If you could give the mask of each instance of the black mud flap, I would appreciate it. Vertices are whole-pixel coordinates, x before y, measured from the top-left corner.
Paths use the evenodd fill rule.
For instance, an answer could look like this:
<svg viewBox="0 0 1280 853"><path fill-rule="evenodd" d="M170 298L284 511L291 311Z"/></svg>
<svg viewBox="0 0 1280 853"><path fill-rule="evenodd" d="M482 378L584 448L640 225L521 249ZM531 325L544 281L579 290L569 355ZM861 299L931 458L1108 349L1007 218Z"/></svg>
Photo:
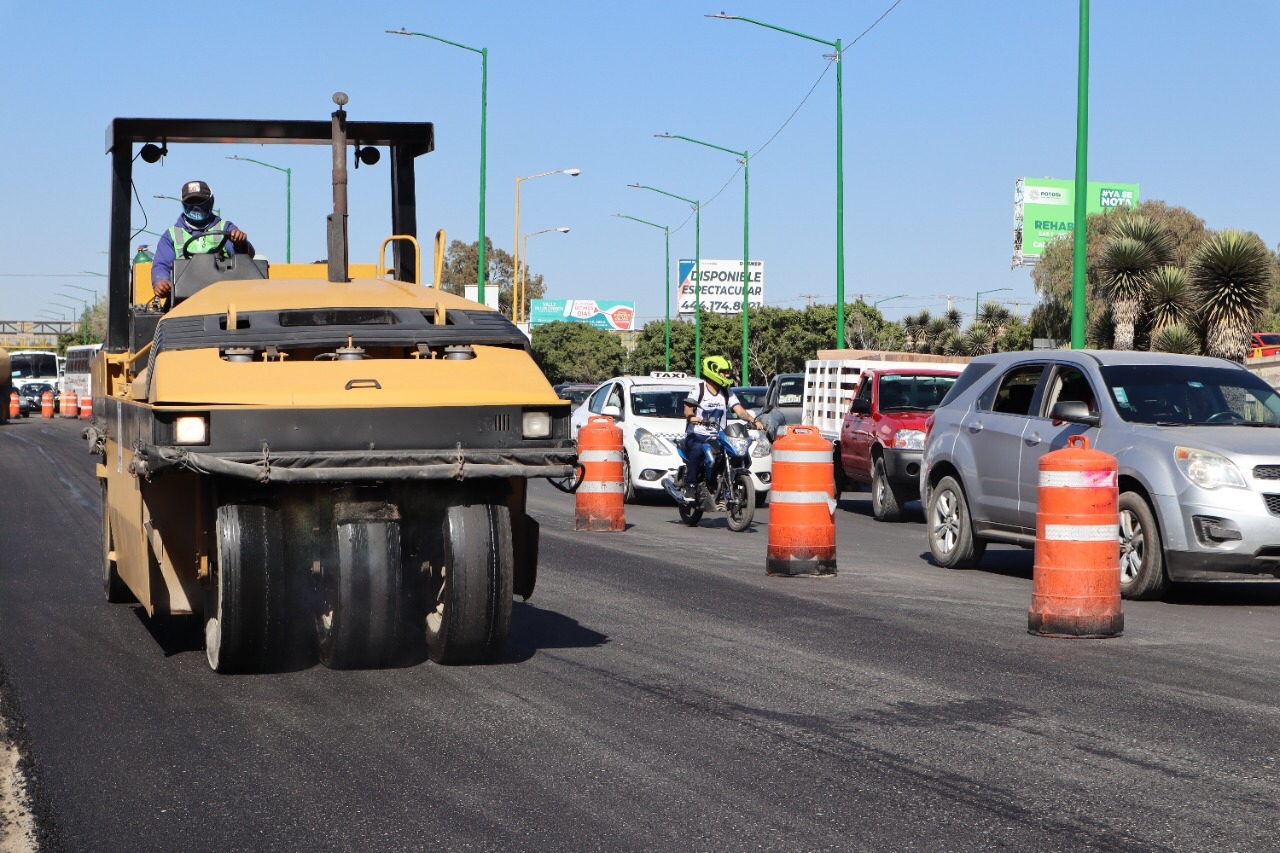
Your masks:
<svg viewBox="0 0 1280 853"><path fill-rule="evenodd" d="M534 518L526 513L512 514L513 530L514 571L513 576L513 593L527 600L532 596L536 583L540 525Z"/></svg>

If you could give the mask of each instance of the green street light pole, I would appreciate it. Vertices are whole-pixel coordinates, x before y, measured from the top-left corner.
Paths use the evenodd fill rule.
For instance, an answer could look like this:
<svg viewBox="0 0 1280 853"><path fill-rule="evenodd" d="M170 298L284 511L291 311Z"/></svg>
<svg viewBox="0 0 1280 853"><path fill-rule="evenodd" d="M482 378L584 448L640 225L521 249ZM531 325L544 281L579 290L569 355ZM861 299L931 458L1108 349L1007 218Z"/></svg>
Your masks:
<svg viewBox="0 0 1280 853"><path fill-rule="evenodd" d="M696 376L700 375L701 355L701 320L700 287L701 278L700 269L700 201L690 199L668 192L645 185L635 184L629 184L628 187L649 190L681 201L689 204L695 209L695 264L694 271L695 293L695 346L693 374Z"/></svg>
<svg viewBox="0 0 1280 853"><path fill-rule="evenodd" d="M671 371L670 318L670 269L669 230L668 226L660 225L628 215L620 214L614 214L615 217L627 219L663 230L666 248L665 263L666 277L665 302L666 306L665 319L665 371Z"/></svg>
<svg viewBox="0 0 1280 853"><path fill-rule="evenodd" d="M1079 48L1076 159L1075 163L1073 257L1071 343L1073 349L1083 349L1086 342L1086 230L1088 122L1089 0L1080 0L1079 15Z"/></svg>
<svg viewBox="0 0 1280 853"><path fill-rule="evenodd" d="M903 298L905 294L901 295L896 295L880 299L873 302L872 305L873 308L884 302L899 298Z"/></svg>
<svg viewBox="0 0 1280 853"><path fill-rule="evenodd" d="M749 151L737 151L685 136L668 134L655 134L659 138L678 139L731 154L740 157L744 168L744 238L742 292L742 365L741 380L743 385L749 384L748 373L749 352L748 347L749 323L749 160Z"/></svg>
<svg viewBox="0 0 1280 853"><path fill-rule="evenodd" d="M475 48L421 32L412 32L401 29L385 31L389 33L422 37L479 54L482 60L481 113L480 136L480 175L479 230L477 274L478 288L478 302L485 304L485 284L487 272L486 259L485 205L486 191L486 149L487 127L487 48Z"/></svg>
<svg viewBox="0 0 1280 853"><path fill-rule="evenodd" d="M986 294L1011 290L1014 288L1008 287L1003 287L990 290L978 291L975 296L975 321L980 309L979 304L981 296Z"/></svg>
<svg viewBox="0 0 1280 853"><path fill-rule="evenodd" d="M845 320L844 209L842 114L842 40L830 41L749 18L721 13L708 15L704 17L741 21L832 47L836 64L836 284L836 348L845 349Z"/></svg>
<svg viewBox="0 0 1280 853"><path fill-rule="evenodd" d="M280 167L251 158L236 156L227 156L226 159L249 162L286 173L286 263L291 263L291 168Z"/></svg>

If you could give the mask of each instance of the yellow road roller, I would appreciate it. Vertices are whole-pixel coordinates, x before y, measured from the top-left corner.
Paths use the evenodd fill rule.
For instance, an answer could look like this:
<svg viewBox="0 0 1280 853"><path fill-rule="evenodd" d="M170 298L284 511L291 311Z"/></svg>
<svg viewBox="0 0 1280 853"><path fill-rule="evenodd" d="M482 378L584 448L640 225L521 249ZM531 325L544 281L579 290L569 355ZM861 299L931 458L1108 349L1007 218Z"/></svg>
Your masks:
<svg viewBox="0 0 1280 853"><path fill-rule="evenodd" d="M498 312L422 283L414 161L435 147L431 123L349 121L340 92L329 121L118 118L106 132L112 177L107 343L93 365L93 418L86 430L102 491L102 581L108 602L136 601L153 617L192 613L202 618L208 663L217 672L276 671L312 659L334 668L376 667L429 658L445 665L481 662L502 655L515 596L530 597L537 577L538 525L525 511L529 479L572 480L577 460L569 428L569 403L560 400L533 361L526 336ZM177 246L170 295L163 303L153 297L149 263L131 256L133 166L161 162L171 146L209 143L330 145L334 210L326 215L326 263L278 264L217 249L196 254ZM389 171L392 235L368 253L377 263L348 264L347 176L377 176L379 169L347 170L351 158L370 167L382 159ZM443 239L436 240L434 280L438 281Z"/></svg>

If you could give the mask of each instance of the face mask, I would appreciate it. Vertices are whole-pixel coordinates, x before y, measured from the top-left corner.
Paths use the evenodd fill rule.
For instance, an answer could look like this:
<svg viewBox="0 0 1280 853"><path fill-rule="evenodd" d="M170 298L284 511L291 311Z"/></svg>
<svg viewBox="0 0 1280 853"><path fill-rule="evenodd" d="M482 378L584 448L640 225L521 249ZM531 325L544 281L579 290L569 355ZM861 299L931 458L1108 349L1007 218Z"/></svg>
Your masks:
<svg viewBox="0 0 1280 853"><path fill-rule="evenodd" d="M204 223L210 218L212 210L212 201L208 201L197 205L184 205L184 215L187 220L195 224Z"/></svg>

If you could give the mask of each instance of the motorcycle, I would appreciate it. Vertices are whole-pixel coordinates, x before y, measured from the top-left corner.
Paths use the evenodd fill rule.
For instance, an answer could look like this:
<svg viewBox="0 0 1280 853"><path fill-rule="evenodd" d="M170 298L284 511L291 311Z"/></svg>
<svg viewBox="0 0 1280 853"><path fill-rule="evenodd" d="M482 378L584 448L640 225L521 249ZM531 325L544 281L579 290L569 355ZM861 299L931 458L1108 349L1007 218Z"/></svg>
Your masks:
<svg viewBox="0 0 1280 853"><path fill-rule="evenodd" d="M677 484L685 481L688 460L683 440L677 443L677 450L683 463L679 468L674 478L669 475L662 480L663 488L676 500L681 520L690 526L696 526L705 512L726 511L728 528L736 532L746 531L753 517L755 505L755 487L749 471L751 445L755 442L744 423L733 423L718 432L716 440L705 444L704 481L699 484L698 495L695 499L686 498Z"/></svg>

